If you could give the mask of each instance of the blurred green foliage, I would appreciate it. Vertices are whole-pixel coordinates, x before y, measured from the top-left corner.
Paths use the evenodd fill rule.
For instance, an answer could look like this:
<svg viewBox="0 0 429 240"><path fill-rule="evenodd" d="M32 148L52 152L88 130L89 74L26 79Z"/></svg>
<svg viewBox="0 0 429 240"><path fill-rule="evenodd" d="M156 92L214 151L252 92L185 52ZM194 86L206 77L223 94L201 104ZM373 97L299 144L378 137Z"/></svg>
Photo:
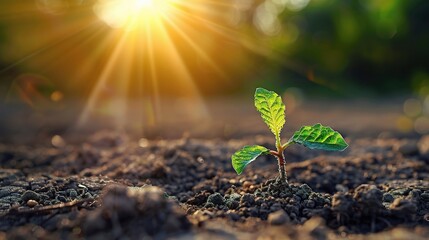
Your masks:
<svg viewBox="0 0 429 240"><path fill-rule="evenodd" d="M294 85L310 91L317 91L336 92L340 95L351 95L349 96L401 93L412 91L421 91L422 87L429 86L429 66L428 62L429 52L429 1L423 0L404 1L400 0L344 0L340 1L326 0L311 0L301 11L285 8L277 13L282 29L269 39L270 49L282 58L288 59L294 64L285 67L281 64L276 65L266 62L269 69L264 73L273 79L273 84L279 86ZM273 2L278 8L282 4L305 2L297 0L270 0L265 2ZM287 82L283 79L294 79L297 81ZM324 87L319 88L314 83Z"/></svg>

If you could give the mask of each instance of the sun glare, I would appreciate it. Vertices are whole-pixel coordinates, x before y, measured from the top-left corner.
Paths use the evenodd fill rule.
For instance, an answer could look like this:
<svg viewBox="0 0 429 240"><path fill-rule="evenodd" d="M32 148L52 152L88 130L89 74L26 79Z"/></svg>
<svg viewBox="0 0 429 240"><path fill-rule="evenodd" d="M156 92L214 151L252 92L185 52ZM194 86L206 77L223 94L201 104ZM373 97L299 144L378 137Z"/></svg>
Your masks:
<svg viewBox="0 0 429 240"><path fill-rule="evenodd" d="M151 9L153 7L154 1L152 0L135 0L135 6L139 9Z"/></svg>
<svg viewBox="0 0 429 240"><path fill-rule="evenodd" d="M96 14L105 22L110 26L116 28L122 28L133 29L145 25L149 22L160 19L167 16L170 8L171 8L171 0L99 0L97 4L94 7Z"/></svg>

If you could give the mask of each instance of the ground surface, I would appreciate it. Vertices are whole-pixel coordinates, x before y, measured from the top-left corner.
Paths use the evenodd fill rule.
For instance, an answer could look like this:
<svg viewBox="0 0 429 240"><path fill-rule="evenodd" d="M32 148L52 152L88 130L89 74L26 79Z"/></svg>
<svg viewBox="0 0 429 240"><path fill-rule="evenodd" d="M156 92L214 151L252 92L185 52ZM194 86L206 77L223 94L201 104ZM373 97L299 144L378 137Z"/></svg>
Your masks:
<svg viewBox="0 0 429 240"><path fill-rule="evenodd" d="M394 239L426 239L429 235L429 139L422 135L399 133L394 126L401 109L399 104L353 102L341 103L306 103L298 110L288 112L286 137L301 124L312 124L319 122L332 126L342 132L350 146L346 151L339 153L311 151L299 146L294 146L286 150L287 166L290 184L286 186L276 183L277 170L276 159L269 157L262 157L253 163L238 177L232 168L229 160L232 153L246 144L258 144L273 148L273 139L252 107L233 100L227 104L220 102L211 103L208 108L214 117L207 121L179 119L164 122L164 127L155 129L145 138L135 132L115 131L109 126L102 125L91 133L66 131L67 121L49 114L40 120L40 113L10 114L7 109L2 111L2 143L0 147L0 239L26 239L30 238L47 239L128 239L139 239L143 237L185 239L194 238L231 239L254 239L258 237L269 239L341 239L347 237L358 239L377 239L383 237Z"/></svg>

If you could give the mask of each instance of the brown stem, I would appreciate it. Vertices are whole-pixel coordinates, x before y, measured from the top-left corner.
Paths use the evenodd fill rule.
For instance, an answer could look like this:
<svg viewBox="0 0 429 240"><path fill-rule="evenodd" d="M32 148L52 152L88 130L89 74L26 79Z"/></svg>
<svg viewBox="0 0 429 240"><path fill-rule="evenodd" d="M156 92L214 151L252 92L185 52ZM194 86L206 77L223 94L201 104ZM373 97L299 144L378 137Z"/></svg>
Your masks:
<svg viewBox="0 0 429 240"><path fill-rule="evenodd" d="M285 167L285 161L283 152L279 153L276 156L278 160L279 169L280 179L282 183L288 184L287 177L287 175Z"/></svg>

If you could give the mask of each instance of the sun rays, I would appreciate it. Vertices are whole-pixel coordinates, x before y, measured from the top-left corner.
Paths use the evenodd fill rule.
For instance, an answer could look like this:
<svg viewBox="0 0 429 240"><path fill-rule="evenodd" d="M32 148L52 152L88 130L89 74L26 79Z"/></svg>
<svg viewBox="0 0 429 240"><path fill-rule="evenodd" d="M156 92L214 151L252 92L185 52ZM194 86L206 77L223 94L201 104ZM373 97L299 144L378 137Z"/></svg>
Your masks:
<svg viewBox="0 0 429 240"><path fill-rule="evenodd" d="M202 96L201 89L221 89L236 80L231 80L232 72L253 71L246 68L250 62L249 53L271 58L270 52L265 50L251 37L247 36L228 24L227 12L235 7L236 1L186 0L96 0L75 6L56 4L50 8L49 1L39 1L36 10L28 6L11 7L8 15L2 15L0 10L0 18L11 16L10 12L24 12L30 14L26 17L28 26L32 26L30 19L37 19L33 25L50 23L54 26L34 32L28 31L24 34L33 33L32 44L38 46L17 61L10 68L26 63L30 68L52 73L53 80L67 90L71 89L77 92L75 96L86 96L85 104L78 119L78 126L85 126L94 116L101 115L110 117L118 128L129 127L129 116L133 115L141 129L156 125L161 119L170 118L172 113L164 111L165 99L184 98L186 103L176 107L181 114L196 119L205 119L208 115ZM71 93L63 95L65 100ZM52 19L40 19L47 16Z"/></svg>
<svg viewBox="0 0 429 240"><path fill-rule="evenodd" d="M154 126L161 116L159 116L162 111L161 92L172 91L177 95L188 99L186 106L181 106L181 110L193 118L207 118L207 113L194 78L175 42L174 36L170 34L171 30L165 23L175 16L173 1L165 1L133 0L127 1L103 0L94 5L94 10L100 18L113 28L112 33L117 35L119 39L103 68L92 90L88 101L79 120L79 125L84 125L93 113L100 111L113 113L117 126L124 127L127 123L126 117L130 111L135 111L135 109L129 109L128 101L142 101L139 108L140 114L134 114L140 117L139 122ZM205 53L191 39L185 38L192 49L199 49L198 54ZM211 67L216 67L210 57L203 55L204 59L211 63ZM108 100L102 98L105 91L109 92ZM160 84L164 89L160 92ZM186 33L181 32L184 38ZM173 26L179 30L178 25Z"/></svg>

